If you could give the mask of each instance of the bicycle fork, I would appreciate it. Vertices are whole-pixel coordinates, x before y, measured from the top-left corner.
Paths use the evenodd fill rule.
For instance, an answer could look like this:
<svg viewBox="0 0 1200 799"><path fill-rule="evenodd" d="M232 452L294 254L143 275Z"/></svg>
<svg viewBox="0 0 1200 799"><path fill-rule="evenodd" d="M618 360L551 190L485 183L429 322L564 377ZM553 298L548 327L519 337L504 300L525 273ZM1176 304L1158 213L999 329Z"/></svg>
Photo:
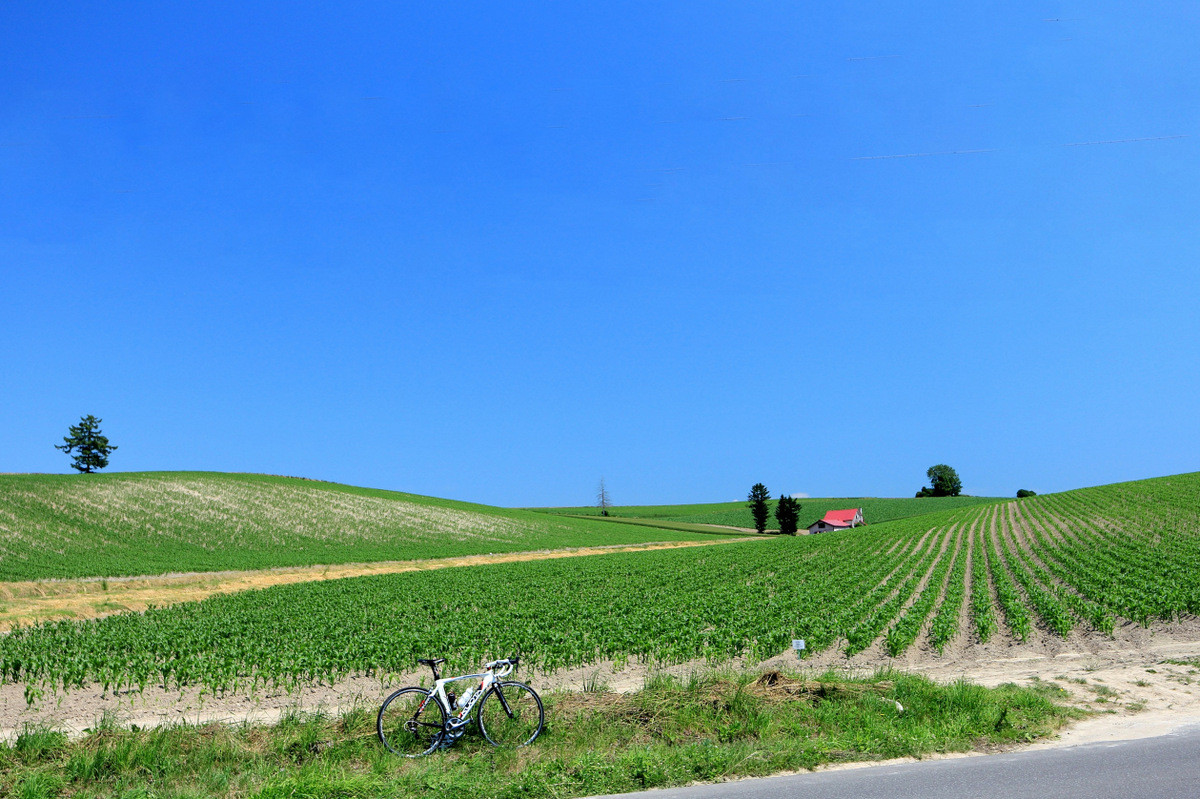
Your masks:
<svg viewBox="0 0 1200 799"><path fill-rule="evenodd" d="M500 700L501 705L505 713L509 719L514 719L514 714L507 701L498 683L493 689Z"/></svg>

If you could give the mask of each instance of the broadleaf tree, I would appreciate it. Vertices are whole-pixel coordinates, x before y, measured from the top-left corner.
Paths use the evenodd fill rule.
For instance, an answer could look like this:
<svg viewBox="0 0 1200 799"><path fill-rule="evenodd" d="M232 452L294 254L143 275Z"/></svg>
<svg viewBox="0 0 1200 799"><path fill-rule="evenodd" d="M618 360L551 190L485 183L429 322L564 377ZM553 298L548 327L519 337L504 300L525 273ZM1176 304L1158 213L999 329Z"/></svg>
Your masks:
<svg viewBox="0 0 1200 799"><path fill-rule="evenodd" d="M90 473L108 466L108 455L118 448L109 444L109 440L100 430L101 419L90 414L81 418L79 425L69 425L69 435L64 437L64 444L54 446L72 457L71 467L82 473Z"/></svg>
<svg viewBox="0 0 1200 799"><path fill-rule="evenodd" d="M963 485L955 469L945 464L937 464L927 469L927 476L930 481L930 486L923 487L915 496L919 497L932 497L959 496Z"/></svg>
<svg viewBox="0 0 1200 799"><path fill-rule="evenodd" d="M756 531L761 534L765 532L767 520L770 514L769 502L770 494L766 486L761 483L755 483L748 496L750 510L753 517Z"/></svg>

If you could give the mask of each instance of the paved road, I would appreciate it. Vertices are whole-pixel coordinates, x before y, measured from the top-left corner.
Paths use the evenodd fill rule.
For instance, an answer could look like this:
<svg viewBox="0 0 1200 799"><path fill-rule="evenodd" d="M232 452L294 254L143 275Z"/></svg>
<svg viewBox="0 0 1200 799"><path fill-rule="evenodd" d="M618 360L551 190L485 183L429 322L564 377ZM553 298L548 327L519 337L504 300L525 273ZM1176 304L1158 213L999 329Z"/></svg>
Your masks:
<svg viewBox="0 0 1200 799"><path fill-rule="evenodd" d="M746 780L721 784L659 790L623 795L648 799L928 799L1124 799L1197 799L1200 795L1200 728L1193 727L1160 737L995 755L876 766Z"/></svg>

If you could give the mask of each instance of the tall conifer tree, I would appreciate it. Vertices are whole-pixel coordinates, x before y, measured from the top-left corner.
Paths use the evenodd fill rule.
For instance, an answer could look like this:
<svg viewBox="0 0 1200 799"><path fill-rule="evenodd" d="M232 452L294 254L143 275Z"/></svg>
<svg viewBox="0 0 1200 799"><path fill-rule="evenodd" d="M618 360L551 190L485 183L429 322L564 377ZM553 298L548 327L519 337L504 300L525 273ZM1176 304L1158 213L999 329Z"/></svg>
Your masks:
<svg viewBox="0 0 1200 799"><path fill-rule="evenodd" d="M80 423L69 427L69 435L63 438L64 444L54 446L69 455L73 453L71 467L82 473L90 473L108 466L108 455L118 448L109 444L108 438L101 433L99 425L102 420L90 414L81 418Z"/></svg>

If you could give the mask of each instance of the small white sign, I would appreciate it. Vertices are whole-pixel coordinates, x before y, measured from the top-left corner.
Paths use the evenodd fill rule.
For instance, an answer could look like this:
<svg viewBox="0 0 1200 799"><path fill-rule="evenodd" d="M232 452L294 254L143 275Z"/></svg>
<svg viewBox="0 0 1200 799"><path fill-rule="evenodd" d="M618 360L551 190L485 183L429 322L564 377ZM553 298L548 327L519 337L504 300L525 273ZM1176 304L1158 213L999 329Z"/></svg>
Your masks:
<svg viewBox="0 0 1200 799"><path fill-rule="evenodd" d="M806 645L804 639L794 639L792 642L792 648L798 651L804 650Z"/></svg>

